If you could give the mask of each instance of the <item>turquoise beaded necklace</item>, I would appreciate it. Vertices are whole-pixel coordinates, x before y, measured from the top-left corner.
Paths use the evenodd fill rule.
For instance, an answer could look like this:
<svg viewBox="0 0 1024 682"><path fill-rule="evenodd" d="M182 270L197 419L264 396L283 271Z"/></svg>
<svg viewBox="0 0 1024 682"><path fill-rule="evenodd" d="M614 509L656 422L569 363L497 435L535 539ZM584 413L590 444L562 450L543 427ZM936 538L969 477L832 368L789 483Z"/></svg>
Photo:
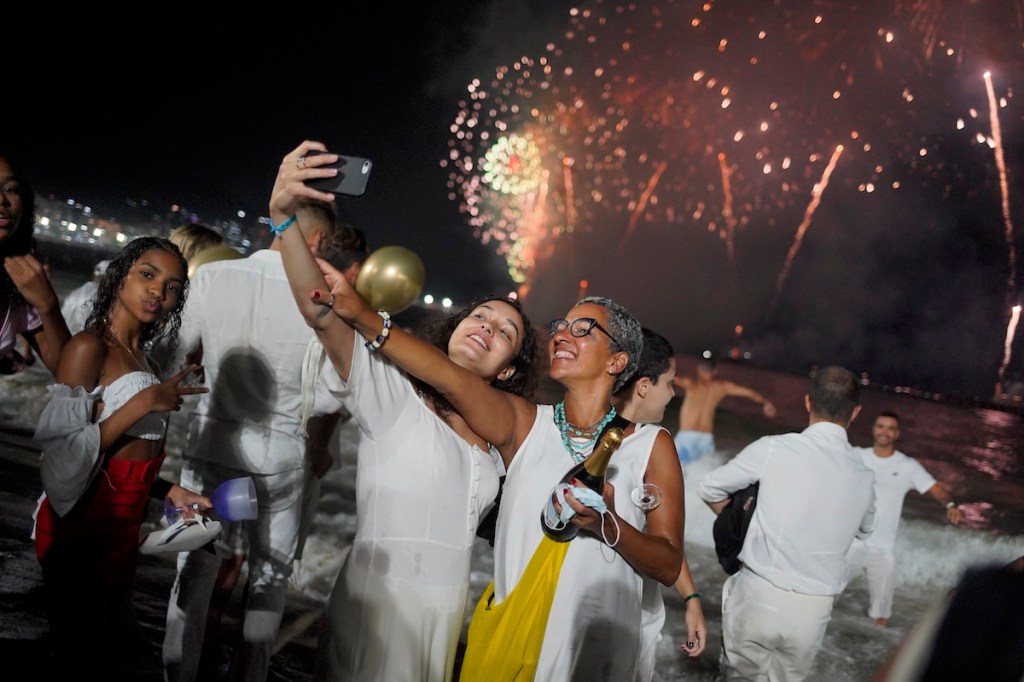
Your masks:
<svg viewBox="0 0 1024 682"><path fill-rule="evenodd" d="M596 441L602 430L617 414L613 405L599 422L587 427L581 427L571 423L566 419L564 400L554 405L554 421L560 432L563 444L575 463L581 463L593 449Z"/></svg>

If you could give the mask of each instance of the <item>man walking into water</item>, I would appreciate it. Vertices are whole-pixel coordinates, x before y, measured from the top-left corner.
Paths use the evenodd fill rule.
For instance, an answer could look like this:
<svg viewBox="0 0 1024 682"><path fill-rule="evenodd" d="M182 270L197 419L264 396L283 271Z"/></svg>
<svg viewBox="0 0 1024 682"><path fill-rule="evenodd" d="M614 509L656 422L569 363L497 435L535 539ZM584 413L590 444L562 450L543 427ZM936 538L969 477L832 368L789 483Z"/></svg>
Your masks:
<svg viewBox="0 0 1024 682"><path fill-rule="evenodd" d="M872 429L873 447L856 448L863 461L875 474L875 488L878 521L875 532L864 541L855 540L848 556L852 578L863 569L867 577L870 599L868 614L878 626L886 626L891 613L895 582L894 550L905 496L912 488L921 494L927 493L944 506L947 520L955 526L962 520L962 512L946 488L932 477L918 461L895 449L895 443L900 433L898 416L892 412L883 412L876 418Z"/></svg>
<svg viewBox="0 0 1024 682"><path fill-rule="evenodd" d="M744 566L723 585L722 614L723 642L720 665L727 681L765 679L781 682L796 682L808 676L830 620L834 600L847 583L847 553L855 537L867 537L875 526L874 476L848 441L847 427L859 412L860 384L852 372L840 367L828 367L815 373L805 402L810 424L802 432L762 437L738 453L732 460L706 474L698 488L698 494L718 515L733 494L755 482L760 482L758 498L739 557Z"/></svg>
<svg viewBox="0 0 1024 682"><path fill-rule="evenodd" d="M717 370L715 360L709 356L698 360L695 377L676 376L673 383L685 393L679 414L679 430L674 439L678 456L682 465L714 452L713 423L718 404L725 398L731 396L746 398L762 404L764 416L771 418L775 416L776 410L773 404L757 391L730 381L716 379Z"/></svg>

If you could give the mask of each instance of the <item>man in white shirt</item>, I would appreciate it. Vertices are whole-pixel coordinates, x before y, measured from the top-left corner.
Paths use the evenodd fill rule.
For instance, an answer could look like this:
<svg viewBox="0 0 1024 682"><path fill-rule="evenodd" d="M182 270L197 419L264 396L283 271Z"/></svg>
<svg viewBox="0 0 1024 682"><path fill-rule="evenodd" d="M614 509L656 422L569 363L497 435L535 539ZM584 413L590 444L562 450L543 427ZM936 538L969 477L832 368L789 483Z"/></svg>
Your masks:
<svg viewBox="0 0 1024 682"><path fill-rule="evenodd" d="M181 480L210 496L222 481L251 475L256 485L259 511L256 520L226 523L219 539L238 557L247 555L249 569L241 636L234 647L228 678L259 682L266 679L285 604L289 578L302 540L304 503L309 492L315 490L313 453L308 453L301 385L303 357L313 334L296 307L279 252L279 239L246 258L211 262L197 271L183 319L179 355L201 356L209 393L202 395L190 420L183 453ZM193 680L201 676L199 668L209 609L222 560L204 548L178 554L178 572L169 601L163 653L166 680ZM320 256L339 231L334 214L324 212L323 204L311 204L300 209L304 212L299 228L312 251Z"/></svg>
<svg viewBox="0 0 1024 682"><path fill-rule="evenodd" d="M883 412L876 418L872 430L874 445L869 448L855 448L864 462L875 474L877 527L868 539L854 541L848 556L851 578L863 570L867 577L870 599L868 614L878 626L886 626L891 613L895 583L895 569L894 552L902 508L906 494L912 489L921 494L927 493L944 506L948 521L956 526L962 518L962 512L946 488L932 477L920 463L895 448L895 442L899 435L899 418L894 412Z"/></svg>
<svg viewBox="0 0 1024 682"><path fill-rule="evenodd" d="M70 292L61 305L61 311L70 332L73 335L83 330L89 315L92 311L92 304L100 282L105 274L110 262L109 260L101 260L95 266L93 272L93 278Z"/></svg>
<svg viewBox="0 0 1024 682"><path fill-rule="evenodd" d="M698 495L718 514L734 493L759 480L760 488L756 506L739 557L744 566L723 584L723 646L720 664L727 680L797 681L807 677L825 634L835 596L843 591L847 581L846 555L855 536L866 537L875 528L873 475L848 442L847 427L859 412L859 384L853 373L841 367L828 367L815 373L805 404L809 414L809 425L803 432L764 437L749 445L727 463L708 473L699 484Z"/></svg>

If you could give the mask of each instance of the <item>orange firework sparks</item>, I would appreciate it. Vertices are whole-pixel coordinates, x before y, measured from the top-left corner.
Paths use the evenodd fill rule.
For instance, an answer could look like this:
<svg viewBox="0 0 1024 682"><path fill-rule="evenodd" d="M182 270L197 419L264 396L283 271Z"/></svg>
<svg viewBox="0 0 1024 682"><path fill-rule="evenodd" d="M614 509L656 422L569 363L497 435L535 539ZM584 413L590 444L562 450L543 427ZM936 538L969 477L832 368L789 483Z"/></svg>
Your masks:
<svg viewBox="0 0 1024 682"><path fill-rule="evenodd" d="M734 240L736 221L733 211L733 200L730 177L730 171L726 156L724 152L720 152L718 156L722 177L722 186L724 198L723 212L723 216L725 220L727 233L726 237L727 255L730 265L734 263Z"/></svg>
<svg viewBox="0 0 1024 682"><path fill-rule="evenodd" d="M1006 333L1004 344L1004 357L998 373L998 381L1002 383L1006 369L1010 362L1012 351L1012 345L1015 334L1015 330L1019 320L1021 309L1021 305L1014 305L1011 310L1011 314Z"/></svg>
<svg viewBox="0 0 1024 682"><path fill-rule="evenodd" d="M618 249L621 252L629 238L636 230L639 217L641 216L655 190L662 175L665 171L668 164L663 161L658 163L656 168L639 199L636 206L631 215L627 229L621 240Z"/></svg>
<svg viewBox="0 0 1024 682"><path fill-rule="evenodd" d="M806 210L802 221L799 226L794 240L790 248L781 271L776 282L775 292L776 296L774 306L777 301L796 255L800 247L803 238L812 221L814 213L820 203L821 198L828 184L831 175L844 149L843 145L838 145L835 150L824 172L821 180L812 191L812 198Z"/></svg>
<svg viewBox="0 0 1024 682"><path fill-rule="evenodd" d="M1016 294L1016 256L1014 240L1014 230L1010 215L1007 177L1000 122L998 115L998 107L995 96L990 72L985 72L983 76L988 97L992 135L994 146L995 158L999 174L999 183L1001 194L1001 208L1004 224L1008 263L1007 294L1007 300L1012 301Z"/></svg>
<svg viewBox="0 0 1024 682"><path fill-rule="evenodd" d="M563 171L566 196L566 224L569 231L574 229L576 222L576 216L575 201L572 174L572 167L573 163L571 159L567 158L563 160Z"/></svg>

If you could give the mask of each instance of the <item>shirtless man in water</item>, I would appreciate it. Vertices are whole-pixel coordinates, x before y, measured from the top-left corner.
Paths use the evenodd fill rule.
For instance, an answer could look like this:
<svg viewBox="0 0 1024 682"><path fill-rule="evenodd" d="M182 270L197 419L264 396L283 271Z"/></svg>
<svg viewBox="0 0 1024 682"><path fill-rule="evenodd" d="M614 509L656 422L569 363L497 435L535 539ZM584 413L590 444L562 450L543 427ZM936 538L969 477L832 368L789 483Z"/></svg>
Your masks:
<svg viewBox="0 0 1024 682"><path fill-rule="evenodd" d="M697 364L696 377L675 376L674 384L685 393L679 415L679 430L674 439L680 462L684 465L715 451L713 432L714 416L720 402L725 398L731 396L746 398L762 404L765 417L772 418L776 413L775 406L757 391L730 381L716 379L717 368L713 358L701 358Z"/></svg>

